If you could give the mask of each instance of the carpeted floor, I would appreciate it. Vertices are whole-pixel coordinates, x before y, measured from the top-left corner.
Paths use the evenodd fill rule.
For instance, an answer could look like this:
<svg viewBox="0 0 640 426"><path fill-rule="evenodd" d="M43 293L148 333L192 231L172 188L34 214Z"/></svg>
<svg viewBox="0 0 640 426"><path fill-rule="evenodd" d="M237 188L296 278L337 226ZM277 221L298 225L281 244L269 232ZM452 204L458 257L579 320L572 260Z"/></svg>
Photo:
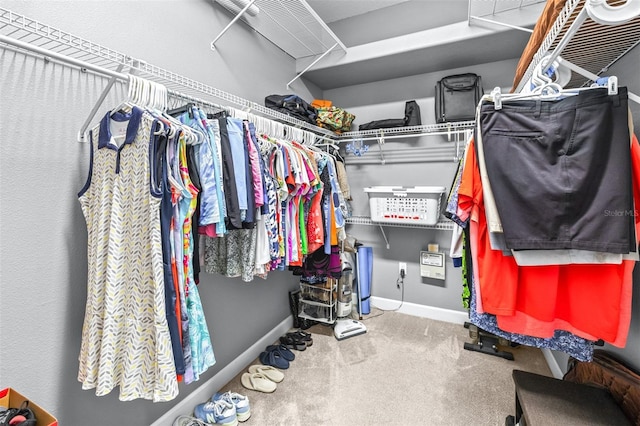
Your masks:
<svg viewBox="0 0 640 426"><path fill-rule="evenodd" d="M514 413L514 389L511 373L514 368L552 376L540 350L527 347L508 348L515 355L515 362L463 349L463 344L470 341L467 330L458 325L390 312L374 317L382 311L374 309L365 322L368 329L366 334L341 341L335 340L331 327L316 325L306 331L312 332L314 344L302 352L295 351L296 357L289 369L283 370L285 377L274 393L266 394L244 388L239 380L242 372L221 390L238 392L249 397L252 414L246 426L299 425L308 426L327 425L503 425L506 416Z"/></svg>

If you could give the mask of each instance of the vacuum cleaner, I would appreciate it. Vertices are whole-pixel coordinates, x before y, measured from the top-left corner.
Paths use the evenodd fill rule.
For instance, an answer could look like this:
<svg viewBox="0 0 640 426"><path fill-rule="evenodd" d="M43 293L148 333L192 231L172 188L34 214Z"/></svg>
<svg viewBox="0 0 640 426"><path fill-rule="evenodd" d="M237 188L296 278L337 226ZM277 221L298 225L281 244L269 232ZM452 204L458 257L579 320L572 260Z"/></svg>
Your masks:
<svg viewBox="0 0 640 426"><path fill-rule="evenodd" d="M337 319L334 325L334 335L338 341L366 333L367 329L365 325L361 322L350 318L352 310L353 284L353 259L350 253L343 252L341 255L342 261L342 276L338 282L338 290L337 311L336 313ZM357 301L360 303L360 296ZM359 309L360 313L363 310Z"/></svg>

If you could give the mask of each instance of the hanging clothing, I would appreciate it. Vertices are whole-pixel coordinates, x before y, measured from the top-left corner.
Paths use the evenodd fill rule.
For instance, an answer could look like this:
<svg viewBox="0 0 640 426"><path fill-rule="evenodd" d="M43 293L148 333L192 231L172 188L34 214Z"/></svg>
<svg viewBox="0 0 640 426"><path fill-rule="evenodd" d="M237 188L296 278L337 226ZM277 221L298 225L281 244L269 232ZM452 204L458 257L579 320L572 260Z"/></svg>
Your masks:
<svg viewBox="0 0 640 426"><path fill-rule="evenodd" d="M95 389L98 396L109 394L116 386L120 387L119 399L125 401L142 398L158 402L172 400L178 393L178 385L165 309L165 299L160 214L159 210L161 201L160 176L156 176L155 144L151 137L155 129L153 116L134 106L130 113L107 113L91 133L91 160L88 181L78 195L88 229L88 280L87 299L80 354L78 379L84 389Z"/></svg>
<svg viewBox="0 0 640 426"><path fill-rule="evenodd" d="M235 176L233 156L229 138L229 134L227 128L227 119L224 117L219 117L217 121L220 134L220 141L222 164L222 172L226 211L227 225L237 229L242 229L242 218L238 195L237 182Z"/></svg>
<svg viewBox="0 0 640 426"><path fill-rule="evenodd" d="M189 318L189 344L191 351L191 361L192 367L190 376L185 375L185 384L199 379L199 375L215 364L215 359L207 325L193 273L194 243L192 228L193 224L192 217L197 208L197 189L191 180L187 156L187 148L185 139L182 134L178 141L178 163L181 181L185 190L180 203L180 218L182 222L183 264L184 271L186 304Z"/></svg>
<svg viewBox="0 0 640 426"><path fill-rule="evenodd" d="M174 270L177 279L177 270L175 270L175 260L172 256L171 244L173 207L171 200L171 191L168 180L168 175L170 166L166 160L167 136L163 134L158 136L157 141L156 161L160 169L159 173L162 177L162 197L160 211L163 263L165 290L165 303L166 315L170 333L176 373L181 376L185 373L184 355L182 349L181 310L178 283L174 281Z"/></svg>
<svg viewBox="0 0 640 426"><path fill-rule="evenodd" d="M499 251L491 250L487 238L488 228L482 205L482 189L473 149L471 144L459 195L459 203L463 211L470 211L472 236L477 234L477 267L474 267L485 312L497 314L499 327L501 316L512 317L510 321L520 318L519 327L510 331L547 338L554 329L564 329L590 340L602 339L611 343L623 343L626 339L631 301L627 287L631 281L631 269L625 260L622 265L560 265L540 267L517 267L512 257L505 257ZM533 317L543 322L532 323ZM640 149L633 145L634 152ZM526 317L513 317L518 314ZM596 310L591 308L598 305Z"/></svg>
<svg viewBox="0 0 640 426"><path fill-rule="evenodd" d="M238 229L236 230L229 230L225 237L217 238L206 237L205 250L205 271L212 274L216 273L228 277L240 277L244 282L252 282L255 268L256 240L256 229Z"/></svg>
<svg viewBox="0 0 640 426"><path fill-rule="evenodd" d="M623 254L635 251L636 247L632 216L623 212L633 211L629 146L627 92L625 87L620 87L617 95L609 95L606 88L591 89L556 101L522 100L506 102L498 110L489 102L482 103L478 117L481 137L478 141L478 153L483 154L488 178L494 196L508 249L578 249Z"/></svg>
<svg viewBox="0 0 640 426"><path fill-rule="evenodd" d="M172 264L175 270L174 278L177 285L177 292L180 302L182 349L185 368L184 379L186 383L194 382L194 377L191 354L190 323L190 318L187 306L187 281L185 273L185 253L183 229L186 211L189 207L191 195L183 183L180 175L179 152L178 146L180 139L184 137L181 130L175 132L167 147L166 154L170 172L168 178L173 209L170 240L171 244Z"/></svg>

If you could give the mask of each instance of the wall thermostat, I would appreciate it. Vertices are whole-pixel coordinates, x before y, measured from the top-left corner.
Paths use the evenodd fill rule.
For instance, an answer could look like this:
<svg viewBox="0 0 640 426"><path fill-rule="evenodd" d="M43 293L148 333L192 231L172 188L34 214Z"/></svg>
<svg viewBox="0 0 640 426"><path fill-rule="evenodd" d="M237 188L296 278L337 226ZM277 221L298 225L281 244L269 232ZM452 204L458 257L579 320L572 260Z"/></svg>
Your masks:
<svg viewBox="0 0 640 426"><path fill-rule="evenodd" d="M420 253L420 275L423 277L445 280L445 253L422 251Z"/></svg>

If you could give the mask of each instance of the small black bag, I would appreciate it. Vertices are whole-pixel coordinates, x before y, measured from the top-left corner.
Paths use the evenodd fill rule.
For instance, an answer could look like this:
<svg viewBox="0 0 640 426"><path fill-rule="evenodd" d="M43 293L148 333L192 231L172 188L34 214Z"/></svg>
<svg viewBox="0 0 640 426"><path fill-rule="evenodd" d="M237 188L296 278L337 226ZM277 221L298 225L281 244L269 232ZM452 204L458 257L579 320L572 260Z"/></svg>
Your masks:
<svg viewBox="0 0 640 426"><path fill-rule="evenodd" d="M270 95L265 98L265 106L269 108L310 123L316 125L317 113L316 109L297 95L290 94L292 95Z"/></svg>
<svg viewBox="0 0 640 426"><path fill-rule="evenodd" d="M368 130L384 128L388 128L401 127L405 126L405 122L404 118L400 119L388 119L376 120L366 123L359 125L359 129L360 131L364 130Z"/></svg>
<svg viewBox="0 0 640 426"><path fill-rule="evenodd" d="M398 119L388 119L376 120L359 125L359 131L383 128L390 128L421 125L421 115L419 106L415 100L405 102L405 113L404 118Z"/></svg>
<svg viewBox="0 0 640 426"><path fill-rule="evenodd" d="M416 101L412 100L413 101L407 101L405 105L405 116L404 120L405 122L404 126L417 126L422 124L421 119L420 108Z"/></svg>
<svg viewBox="0 0 640 426"><path fill-rule="evenodd" d="M473 73L462 74L447 76L438 81L435 88L435 108L436 122L441 123L445 122L474 120L477 106L483 94L483 90L481 81L481 77Z"/></svg>

